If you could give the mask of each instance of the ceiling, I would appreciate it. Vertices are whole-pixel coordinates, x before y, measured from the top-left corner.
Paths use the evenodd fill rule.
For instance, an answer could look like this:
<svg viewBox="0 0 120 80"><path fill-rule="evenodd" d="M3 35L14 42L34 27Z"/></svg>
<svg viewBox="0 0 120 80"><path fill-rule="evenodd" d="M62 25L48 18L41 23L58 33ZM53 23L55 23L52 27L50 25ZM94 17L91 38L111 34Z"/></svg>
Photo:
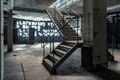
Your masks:
<svg viewBox="0 0 120 80"><path fill-rule="evenodd" d="M45 14L45 9L51 5L52 3L56 1L57 0L13 0L13 10L14 8L13 13L16 14L12 16L15 18L28 19L32 20L36 20L47 19L48 15L47 17L47 14ZM107 8L108 12L119 11L120 11L120 0L107 0ZM82 4L82 0L79 0L81 1L74 5L69 6L73 9L76 10L77 13L82 13L82 9L83 5ZM8 2L11 0L4 0L5 3L5 1ZM5 5L7 5L6 3Z"/></svg>
<svg viewBox="0 0 120 80"><path fill-rule="evenodd" d="M23 8L34 9L43 10L47 7L51 5L52 3L56 1L57 0L14 0L14 7Z"/></svg>
<svg viewBox="0 0 120 80"><path fill-rule="evenodd" d="M49 20L48 16L46 15L48 14L44 14L46 8L52 4L52 3L56 1L57 0L14 0L14 9L13 7L14 11L14 14L18 14L13 16L15 18L28 19L32 20L30 19L35 20Z"/></svg>

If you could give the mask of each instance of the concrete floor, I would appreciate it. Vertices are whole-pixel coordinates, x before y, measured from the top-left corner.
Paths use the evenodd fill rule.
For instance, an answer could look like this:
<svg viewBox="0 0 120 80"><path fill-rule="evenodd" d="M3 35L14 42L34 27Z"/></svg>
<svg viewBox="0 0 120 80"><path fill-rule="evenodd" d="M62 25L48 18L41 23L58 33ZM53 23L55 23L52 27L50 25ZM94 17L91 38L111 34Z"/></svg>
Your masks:
<svg viewBox="0 0 120 80"><path fill-rule="evenodd" d="M43 52L40 44L32 44L34 45L26 44L18 44L20 45L15 45L13 46L14 48L13 52L5 54L5 80L120 80L120 50L114 50L115 60L118 62L109 62L109 68L106 70L101 70L94 72L89 72L85 70L81 67L81 53L80 55L81 50L80 48L75 51L58 69L57 72L59 73L56 75L50 75L47 70L46 70L42 64ZM46 48L46 53L49 53L49 43ZM60 43L55 43L55 47L56 46ZM4 51L6 52L6 45ZM110 48L109 50L111 50Z"/></svg>

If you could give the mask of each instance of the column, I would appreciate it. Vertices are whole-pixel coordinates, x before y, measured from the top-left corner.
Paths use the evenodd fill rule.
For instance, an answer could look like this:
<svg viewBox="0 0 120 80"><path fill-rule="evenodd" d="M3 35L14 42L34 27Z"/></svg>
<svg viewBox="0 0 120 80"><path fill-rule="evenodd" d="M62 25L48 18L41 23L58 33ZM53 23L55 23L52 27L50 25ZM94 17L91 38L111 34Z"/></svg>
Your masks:
<svg viewBox="0 0 120 80"><path fill-rule="evenodd" d="M84 0L83 3L83 24L82 28L84 33L83 32L83 37L84 45L88 46L87 47L87 48L91 48L86 50L91 50L89 51L85 54L88 55L90 55L86 57L90 57L91 55L90 61L91 59L91 63L92 69L94 69L100 67L107 68L107 30L106 15L106 9L107 11L106 5L106 3L107 5L106 0ZM83 49L83 53L81 54L84 54L85 50L85 49ZM89 53L91 54L87 54L87 53ZM84 62L83 64L85 64Z"/></svg>
<svg viewBox="0 0 120 80"><path fill-rule="evenodd" d="M12 10L10 9L8 13L7 26L7 48L8 52L12 52L13 50L13 21L12 14Z"/></svg>
<svg viewBox="0 0 120 80"><path fill-rule="evenodd" d="M3 19L3 0L1 0L0 3L0 70L1 68L0 73L0 80L3 80L4 76L4 57L3 48L4 50L3 45L3 22L4 24Z"/></svg>

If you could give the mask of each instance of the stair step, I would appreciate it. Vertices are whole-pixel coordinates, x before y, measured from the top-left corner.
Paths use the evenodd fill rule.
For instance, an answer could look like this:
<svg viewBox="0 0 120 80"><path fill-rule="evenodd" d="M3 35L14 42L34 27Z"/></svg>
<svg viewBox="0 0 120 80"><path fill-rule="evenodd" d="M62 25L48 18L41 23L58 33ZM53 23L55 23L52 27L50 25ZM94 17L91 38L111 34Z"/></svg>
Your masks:
<svg viewBox="0 0 120 80"><path fill-rule="evenodd" d="M71 49L73 47L66 45L59 45L62 47Z"/></svg>
<svg viewBox="0 0 120 80"><path fill-rule="evenodd" d="M66 36L65 34L65 38L68 38L69 41L69 38L74 38L72 39L80 38L82 37L78 36L70 35Z"/></svg>
<svg viewBox="0 0 120 80"><path fill-rule="evenodd" d="M70 36L64 35L64 39L67 40L78 40L76 39L80 40L82 38L80 36L76 37L78 36Z"/></svg>
<svg viewBox="0 0 120 80"><path fill-rule="evenodd" d="M54 59L53 57L53 54L52 53L48 55L50 59L51 60L55 62L60 60L61 59L59 55L58 57L55 53L54 55Z"/></svg>
<svg viewBox="0 0 120 80"><path fill-rule="evenodd" d="M61 19L53 19L57 21L55 22L67 23L65 20Z"/></svg>
<svg viewBox="0 0 120 80"><path fill-rule="evenodd" d="M59 48L60 49L66 52L68 52L72 47L68 45L60 45Z"/></svg>
<svg viewBox="0 0 120 80"><path fill-rule="evenodd" d="M68 41L64 41L63 44L69 46L73 47L76 43L77 42Z"/></svg>
<svg viewBox="0 0 120 80"><path fill-rule="evenodd" d="M47 58L45 58L44 61L49 67L50 68L54 67L53 66L53 62Z"/></svg>
<svg viewBox="0 0 120 80"><path fill-rule="evenodd" d="M65 53L66 55L66 52L60 49L56 49L54 50L64 55Z"/></svg>
<svg viewBox="0 0 120 80"><path fill-rule="evenodd" d="M65 35L73 36L77 36L77 34L72 32L64 32Z"/></svg>
<svg viewBox="0 0 120 80"><path fill-rule="evenodd" d="M67 32L74 32L75 34L75 30L74 30L70 27L68 28L64 27L64 31Z"/></svg>
<svg viewBox="0 0 120 80"><path fill-rule="evenodd" d="M68 40L64 41L64 43L67 43L76 44L77 40Z"/></svg>

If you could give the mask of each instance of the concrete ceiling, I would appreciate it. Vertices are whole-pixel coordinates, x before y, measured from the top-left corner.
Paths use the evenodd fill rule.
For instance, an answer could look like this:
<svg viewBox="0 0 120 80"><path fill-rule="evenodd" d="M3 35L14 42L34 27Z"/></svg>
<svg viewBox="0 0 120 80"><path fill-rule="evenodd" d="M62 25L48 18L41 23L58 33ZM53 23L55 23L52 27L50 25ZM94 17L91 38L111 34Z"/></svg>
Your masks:
<svg viewBox="0 0 120 80"><path fill-rule="evenodd" d="M30 19L35 20L49 20L48 16L46 16L48 15L43 13L45 13L45 9L51 5L52 3L56 1L57 0L14 0L14 9L13 7L14 11L13 10L14 14L18 14L13 16L15 18L28 19L32 20Z"/></svg>
<svg viewBox="0 0 120 80"><path fill-rule="evenodd" d="M107 5L108 9L107 7L108 12L113 12L120 11L120 0L107 0Z"/></svg>
<svg viewBox="0 0 120 80"><path fill-rule="evenodd" d="M43 10L47 8L49 6L54 2L57 0L14 0L14 7L21 8L35 9Z"/></svg>
<svg viewBox="0 0 120 80"><path fill-rule="evenodd" d="M120 5L120 0L107 0L107 6L110 7L118 5Z"/></svg>
<svg viewBox="0 0 120 80"><path fill-rule="evenodd" d="M43 14L45 9L51 5L52 3L56 1L57 0L13 0L14 4L14 8L13 6L14 11L13 12L17 15L13 15L14 18L24 18L37 20L41 19L41 17L45 19L46 16L47 18L47 14ZM120 0L107 0L107 8L108 12L119 11L120 11ZM77 13L82 13L82 8L83 4L82 6L82 0L80 2L74 5L71 5L70 7L75 10L76 10ZM10 1L8 0L7 0L5 1Z"/></svg>
<svg viewBox="0 0 120 80"><path fill-rule="evenodd" d="M49 16L46 13L38 13L38 12L25 12L25 11L23 12L23 11L13 11L13 12L15 15L13 15L14 18L19 18L19 19L27 19L27 20L42 21L44 20L44 21L49 21L50 19ZM16 15L17 14L17 15Z"/></svg>
<svg viewBox="0 0 120 80"><path fill-rule="evenodd" d="M120 11L120 0L107 0L107 12L113 12ZM76 12L76 13L81 14L83 13L83 0L81 0L75 4L69 6L70 8ZM68 8L64 9L63 11L63 13L65 9L67 11L70 12L70 9Z"/></svg>

